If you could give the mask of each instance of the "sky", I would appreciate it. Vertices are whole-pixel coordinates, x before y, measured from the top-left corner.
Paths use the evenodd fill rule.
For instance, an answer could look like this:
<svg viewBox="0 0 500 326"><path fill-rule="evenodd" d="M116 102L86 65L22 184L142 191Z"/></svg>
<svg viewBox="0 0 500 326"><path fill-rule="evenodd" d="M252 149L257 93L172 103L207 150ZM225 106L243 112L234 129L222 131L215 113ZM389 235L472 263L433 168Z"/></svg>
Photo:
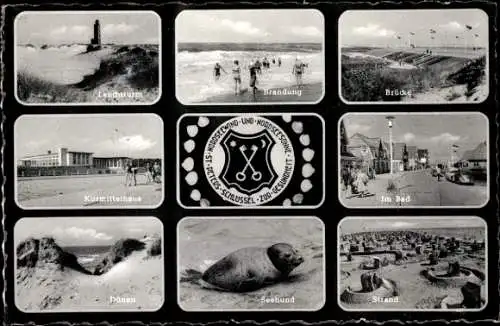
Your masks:
<svg viewBox="0 0 500 326"><path fill-rule="evenodd" d="M30 237L39 238L45 236L53 236L59 246L90 246L111 245L122 238L127 237L141 239L144 235L163 234L161 221L153 217L128 217L121 216L117 217L61 217L23 218L16 223L14 230L14 237L16 245L20 242Z"/></svg>
<svg viewBox="0 0 500 326"><path fill-rule="evenodd" d="M478 9L443 9L441 10L369 10L347 11L339 19L340 42L341 46L390 46L395 47L404 45L408 46L409 37L416 46L477 46L488 47L488 18L486 13ZM433 41L431 38L431 29L435 30ZM467 29L465 25L472 26L471 30ZM415 33L412 37L410 32ZM401 37L400 41L397 36Z"/></svg>
<svg viewBox="0 0 500 326"><path fill-rule="evenodd" d="M176 42L216 42L239 43L251 42L264 43L280 43L323 42L324 26L324 20L320 11L307 9L288 9L272 10L191 10L181 12L177 17L175 22Z"/></svg>
<svg viewBox="0 0 500 326"><path fill-rule="evenodd" d="M488 123L486 117L480 114L456 114L450 115L442 114L400 115L390 114L395 117L392 130L393 143L401 142L405 143L409 146L414 145L420 148L429 150L430 162L450 160L451 152L451 146L454 144L459 146L456 153L457 157L461 157L466 150L471 150L475 148L482 142L487 140L487 127ZM389 131L385 115L363 114L358 115L351 114L344 117L345 128L349 138L355 133L359 133L369 137L382 137L385 142L389 143Z"/></svg>
<svg viewBox="0 0 500 326"><path fill-rule="evenodd" d="M30 43L34 45L52 44L81 43L89 43L93 35L93 26L96 19L100 20L102 43L131 44L158 44L160 41L160 20L156 14L151 12L105 12L107 13L88 11L65 11L62 13L58 12L38 13L24 13L19 15L16 19L16 24L15 31L17 40L17 44L26 44Z"/></svg>
<svg viewBox="0 0 500 326"><path fill-rule="evenodd" d="M350 233L379 230L406 230L418 228L424 229L437 228L447 228L451 227L456 228L485 227L484 221L479 218L467 216L441 217L437 216L431 217L423 217L419 216L418 218L404 217L383 218L365 217L345 219L339 224L340 234L348 234Z"/></svg>
<svg viewBox="0 0 500 326"><path fill-rule="evenodd" d="M26 156L43 154L50 150L55 153L60 147L66 148L70 151L94 152L94 156L125 156L135 158L163 158L163 123L159 116L152 114L119 114L107 115L83 114L81 115L25 115L16 120L15 127L15 150L16 160Z"/></svg>

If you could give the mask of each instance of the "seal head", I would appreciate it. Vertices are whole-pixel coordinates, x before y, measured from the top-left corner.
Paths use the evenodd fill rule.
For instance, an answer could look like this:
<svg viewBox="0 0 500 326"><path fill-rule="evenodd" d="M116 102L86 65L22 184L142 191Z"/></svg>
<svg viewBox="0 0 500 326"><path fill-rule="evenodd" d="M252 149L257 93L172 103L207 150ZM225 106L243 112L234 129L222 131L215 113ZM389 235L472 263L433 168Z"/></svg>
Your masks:
<svg viewBox="0 0 500 326"><path fill-rule="evenodd" d="M297 252L290 244L284 243L279 243L271 246L267 249L267 253L270 259L273 264L284 276L288 275L291 271L304 262L304 258L300 255Z"/></svg>

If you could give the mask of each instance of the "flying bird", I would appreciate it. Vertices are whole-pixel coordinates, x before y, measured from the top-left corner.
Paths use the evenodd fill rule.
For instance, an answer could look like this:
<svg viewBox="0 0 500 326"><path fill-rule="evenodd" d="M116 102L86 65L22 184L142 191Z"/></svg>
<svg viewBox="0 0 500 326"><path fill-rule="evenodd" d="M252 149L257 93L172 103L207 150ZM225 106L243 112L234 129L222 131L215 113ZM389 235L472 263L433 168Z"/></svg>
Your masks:
<svg viewBox="0 0 500 326"><path fill-rule="evenodd" d="M436 32L434 29L430 29L430 33L433 34L437 33Z"/></svg>
<svg viewBox="0 0 500 326"><path fill-rule="evenodd" d="M411 35L415 35L415 33L414 32L410 32Z"/></svg>
<svg viewBox="0 0 500 326"><path fill-rule="evenodd" d="M468 30L472 30L472 26L468 25L465 25L465 26Z"/></svg>
<svg viewBox="0 0 500 326"><path fill-rule="evenodd" d="M475 37L479 37L479 35L478 34L474 34Z"/></svg>

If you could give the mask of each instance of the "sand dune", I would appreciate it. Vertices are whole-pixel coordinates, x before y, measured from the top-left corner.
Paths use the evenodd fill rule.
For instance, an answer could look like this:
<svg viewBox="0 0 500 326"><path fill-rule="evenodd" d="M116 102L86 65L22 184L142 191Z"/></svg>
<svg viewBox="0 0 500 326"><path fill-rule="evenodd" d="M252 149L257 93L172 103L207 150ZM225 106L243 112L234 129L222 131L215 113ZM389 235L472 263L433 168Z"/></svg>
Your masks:
<svg viewBox="0 0 500 326"><path fill-rule="evenodd" d="M18 46L16 51L17 59L17 93L20 100L30 103L69 103L100 102L153 102L159 95L159 49L157 45L104 45L101 50L88 52L83 45L71 45L60 47L37 48L30 46Z"/></svg>
<svg viewBox="0 0 500 326"><path fill-rule="evenodd" d="M23 311L32 312L49 310L54 311L80 311L84 310L101 311L145 310L152 311L159 309L163 303L164 298L163 293L163 259L161 254L152 256L150 250L155 240L149 239L141 239L145 247L141 250L134 251L121 261L115 264L105 273L101 275L91 275L92 271L85 273L52 261L41 259L47 254L40 254L35 266L29 267L25 266L20 268L18 263L16 289L16 306Z"/></svg>

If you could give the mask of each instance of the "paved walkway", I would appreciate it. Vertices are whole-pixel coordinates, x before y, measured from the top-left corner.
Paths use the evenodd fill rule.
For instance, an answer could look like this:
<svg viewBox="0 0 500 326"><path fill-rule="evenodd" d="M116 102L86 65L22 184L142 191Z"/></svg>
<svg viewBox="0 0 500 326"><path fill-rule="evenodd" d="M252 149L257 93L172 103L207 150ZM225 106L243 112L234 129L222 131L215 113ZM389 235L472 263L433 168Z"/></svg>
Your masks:
<svg viewBox="0 0 500 326"><path fill-rule="evenodd" d="M392 175L388 174L377 175L375 180L369 180L368 187L369 196L362 198L356 195L354 196L348 195L346 198L346 191L342 192L341 199L344 204L349 207L381 207L385 206L389 207L408 206L478 206L484 204L487 199L487 188L483 185L468 186L464 185L460 185L446 181L443 177L440 182L427 171L420 170L397 173ZM395 186L393 191L388 191L388 183L392 179Z"/></svg>

